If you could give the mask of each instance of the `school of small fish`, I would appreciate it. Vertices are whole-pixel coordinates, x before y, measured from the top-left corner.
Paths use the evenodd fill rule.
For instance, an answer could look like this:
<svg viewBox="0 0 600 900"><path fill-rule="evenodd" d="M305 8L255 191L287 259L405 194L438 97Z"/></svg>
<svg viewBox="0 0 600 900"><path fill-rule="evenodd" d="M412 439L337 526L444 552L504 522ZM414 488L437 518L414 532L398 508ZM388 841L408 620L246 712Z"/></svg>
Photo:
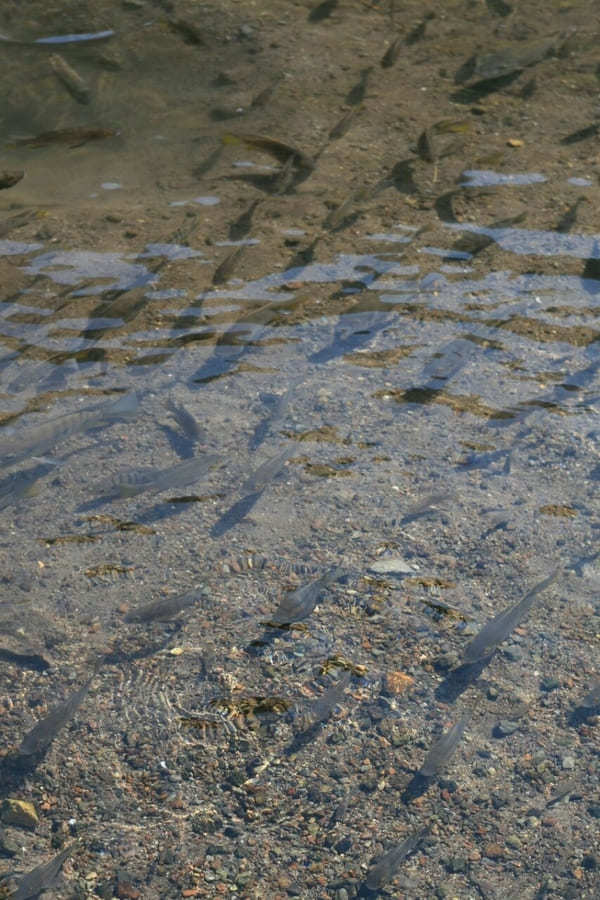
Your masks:
<svg viewBox="0 0 600 900"><path fill-rule="evenodd" d="M38 425L5 425L0 434L0 460L5 470L29 460L32 467L7 474L0 484L0 511L31 496L39 481L62 467L67 458L46 457L74 437L91 436L119 423L134 424L144 413L144 395L132 393L42 420ZM410 803L411 790L422 792L449 766L455 753L472 753L483 726L473 721L480 705L478 699L459 715L446 708L439 714L439 738L422 740L429 747L403 795L398 794L398 835L387 851L370 860L363 857L359 896L375 896L393 882L402 864L416 853L431 853L438 839L426 821L414 828L420 805ZM301 445L292 438L281 448L280 433L290 404L304 389L300 376L272 401L270 409L248 439L249 461L243 478L231 484L209 533L218 539L243 522L258 502L268 503L273 484L285 485L294 477ZM96 504L111 504L161 494L174 503L173 492L190 492L227 469L228 459L205 450L211 423L199 423L189 410L169 398L165 405L184 456L167 467L130 469L97 486ZM225 147L237 146L265 155L280 166L268 188L272 197L291 193L314 172L329 143L339 140L356 125L364 111L377 68L373 65L360 67L344 101L351 108L329 129L326 145L313 154L276 137L236 130L222 134L222 145L197 168L198 177L213 166ZM344 716L354 715L363 684L362 671L349 666L315 698L267 702L268 698L255 696L253 711L283 710L293 724L293 739L281 752L288 762L302 761L302 750L308 745L314 753L319 733L335 733L338 707ZM266 660L280 637L296 627L306 628L352 574L341 562L317 573L279 598L256 624L262 626L245 649L249 654ZM521 600L497 612L462 646L461 657L448 676L448 682L463 679L483 691L478 679L500 648L527 619L543 593L557 583L569 567L561 564L524 594ZM112 657L110 653L89 663L87 677L15 742L13 761L32 771L79 713L101 668ZM479 90L530 67L560 51L562 38L554 38L471 56L456 73L455 83ZM210 592L204 584L181 593L141 598L123 612L122 621L126 633L149 630L157 623L169 623L180 629L210 601ZM462 337L438 348L421 373L421 382L413 389L424 393L423 404L435 400L450 380L467 365L473 344ZM433 167L434 182L439 161L456 150L457 142L469 126L463 119L427 123L416 140L415 157ZM116 136L116 130L102 127L72 127L16 138L13 145L26 151L60 145L70 148ZM11 898L26 900L53 888L64 862L78 851L79 840L21 876ZM48 55L48 68L73 101L87 106L93 97L91 87L59 52ZM363 187L353 186L321 222L322 233L348 229L367 197ZM423 497L399 518L400 541L408 526L449 504L454 494L443 490ZM408 35L393 35L377 65L391 71L405 47L420 41L433 15L428 12ZM235 360L237 351L228 345L234 329L215 345L215 356L195 376L198 384L217 376ZM227 251L212 273L212 286L226 285L245 263L246 246ZM360 347L362 336L342 336L309 359L317 367L341 351ZM239 241L251 231L253 215L264 200L256 199L229 226L230 240ZM109 40L112 30L41 39L52 47ZM182 19L171 16L166 24L188 44L203 47L203 33ZM453 250L477 254L494 242L494 236L469 234L456 242ZM338 0L323 0L308 9L308 22L323 23L339 9ZM578 703L585 714L600 709L600 683L596 681ZM465 458L464 471L487 467L499 454L483 451ZM558 786L546 806L552 807L578 787L576 777ZM279 77L253 98L251 108L265 107L280 83ZM504 511L491 510L490 527L481 540L508 524ZM235 324L259 325L275 313L267 307ZM20 182L23 171L0 172L0 188L9 188ZM522 221L522 215L496 221L489 230L506 228ZM349 793L331 820L341 825L348 811ZM576 203L559 229L567 232L578 211ZM395 167L381 185L407 175L410 165L401 172ZM0 35L0 43L28 46L35 44ZM213 118L227 118L226 110L213 111ZM194 725L194 716L186 712L185 725ZM523 409L520 421L524 422L532 412ZM439 604L437 610L448 614L450 607ZM223 346L232 354L220 356Z"/></svg>

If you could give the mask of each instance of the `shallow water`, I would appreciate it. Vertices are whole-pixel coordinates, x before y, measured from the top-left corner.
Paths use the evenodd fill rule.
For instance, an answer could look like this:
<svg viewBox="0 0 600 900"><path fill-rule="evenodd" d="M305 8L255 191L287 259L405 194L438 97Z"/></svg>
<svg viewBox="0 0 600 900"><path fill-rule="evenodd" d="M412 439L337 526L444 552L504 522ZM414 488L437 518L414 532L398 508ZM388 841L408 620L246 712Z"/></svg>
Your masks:
<svg viewBox="0 0 600 900"><path fill-rule="evenodd" d="M0 451L30 429L125 393L139 398L138 415L58 431L44 454L5 468L0 486L0 700L3 716L2 797L33 802L39 821L27 830L4 808L5 835L15 854L2 869L26 873L80 836L51 897L369 897L368 869L384 852L429 829L379 892L389 897L598 897L597 710L581 704L597 680L599 619L597 543L600 245L598 168L593 138L564 141L594 119L598 69L589 27L592 3L568 3L550 15L545 4L455 3L427 18L420 3L287 4L106 3L90 18L78 3L65 4L59 18L33 3L25 21L14 3L0 15L2 42L2 170L25 170L25 178L0 194ZM564 35L555 52L494 85L454 87L455 71L470 55L557 35ZM464 649L482 625L545 579L558 565L562 574L535 601L528 615L478 670L460 667ZM194 484L125 498L113 490L126 473L158 472L205 453L216 457ZM21 760L17 749L34 724L83 685L100 662L86 699L40 758ZM337 566L345 572L304 621L269 628L284 595ZM221 142L226 132L271 136L316 159L315 168L281 180L279 161L249 144ZM418 136L434 122L460 119L461 145L431 162L418 157ZM470 723L451 761L424 784L417 774L437 738L463 717ZM93 127L114 130L112 137L28 149L14 141L55 130ZM202 602L141 623L129 611L202 588ZM58 51L85 83L89 103L55 76L48 57ZM360 88L365 97L346 134L327 139ZM574 775L576 788L566 799L547 805L560 782ZM378 64L396 34L403 50L391 67ZM326 719L307 723L305 712L326 695Z"/></svg>

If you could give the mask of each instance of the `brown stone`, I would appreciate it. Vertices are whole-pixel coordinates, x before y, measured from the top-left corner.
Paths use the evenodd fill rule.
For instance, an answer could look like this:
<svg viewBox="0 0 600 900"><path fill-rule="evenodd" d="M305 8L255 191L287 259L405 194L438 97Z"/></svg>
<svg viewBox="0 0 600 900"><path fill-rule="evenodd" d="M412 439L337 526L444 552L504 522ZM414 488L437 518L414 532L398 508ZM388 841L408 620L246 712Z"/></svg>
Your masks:
<svg viewBox="0 0 600 900"><path fill-rule="evenodd" d="M396 696L402 694L414 683L414 679L410 676L400 671L392 671L386 673L384 677L384 689L387 694Z"/></svg>

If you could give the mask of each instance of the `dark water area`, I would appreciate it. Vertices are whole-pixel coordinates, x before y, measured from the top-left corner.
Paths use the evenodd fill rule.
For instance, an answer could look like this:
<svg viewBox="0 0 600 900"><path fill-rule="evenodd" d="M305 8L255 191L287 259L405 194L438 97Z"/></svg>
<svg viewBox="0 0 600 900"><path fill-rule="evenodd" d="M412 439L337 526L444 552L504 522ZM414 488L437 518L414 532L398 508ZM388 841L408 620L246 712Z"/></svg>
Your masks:
<svg viewBox="0 0 600 900"><path fill-rule="evenodd" d="M113 898L355 898L596 898L600 896L598 715L600 350L599 90L597 9L591 0L559 2L344 0L199 3L185 0L21 4L8 0L0 10L0 460L0 897Z"/></svg>

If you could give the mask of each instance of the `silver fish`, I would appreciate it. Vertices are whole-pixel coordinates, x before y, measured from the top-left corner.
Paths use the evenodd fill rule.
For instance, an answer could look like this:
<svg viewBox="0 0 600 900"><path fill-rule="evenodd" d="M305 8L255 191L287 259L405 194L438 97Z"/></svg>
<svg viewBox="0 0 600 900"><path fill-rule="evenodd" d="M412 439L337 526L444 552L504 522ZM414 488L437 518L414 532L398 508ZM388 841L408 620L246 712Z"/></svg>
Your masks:
<svg viewBox="0 0 600 900"><path fill-rule="evenodd" d="M284 597L280 604L269 620L269 624L280 625L287 625L301 621L309 616L314 609L323 591L326 587L340 578L344 571L342 567L335 567L318 578L311 581Z"/></svg>
<svg viewBox="0 0 600 900"><path fill-rule="evenodd" d="M537 595L557 580L562 570L560 566L548 577L533 588L516 604L502 611L486 623L474 638L468 643L463 652L463 662L467 664L478 662L491 654L512 632L526 616L529 612Z"/></svg>
<svg viewBox="0 0 600 900"><path fill-rule="evenodd" d="M463 717L441 736L441 738L434 744L421 767L419 773L426 777L430 777L436 774L443 765L445 765L454 753L463 735L469 721L469 717Z"/></svg>
<svg viewBox="0 0 600 900"><path fill-rule="evenodd" d="M35 492L36 482L57 467L55 461L40 461L37 465L25 471L18 472L4 479L0 483L0 510L4 509L19 502L22 498L30 496Z"/></svg>
<svg viewBox="0 0 600 900"><path fill-rule="evenodd" d="M280 453L268 459L251 474L241 487L240 492L244 495L250 494L264 489L268 483L274 479L284 467L288 459L294 451L294 447L288 446Z"/></svg>
<svg viewBox="0 0 600 900"><path fill-rule="evenodd" d="M41 424L32 426L0 443L0 465L10 465L17 463L30 456L42 455L60 442L73 435L85 432L95 427L115 421L132 419L138 413L139 403L137 396L133 393L99 406L89 407L62 415Z"/></svg>
<svg viewBox="0 0 600 900"><path fill-rule="evenodd" d="M324 721L330 716L334 709L341 701L346 690L350 683L351 677L351 673L347 670L337 683L333 685L318 698L310 704L308 714L310 728Z"/></svg>
<svg viewBox="0 0 600 900"><path fill-rule="evenodd" d="M87 695L89 688L94 677L95 672L86 682L65 701L56 706L25 735L18 750L19 754L23 756L37 755L44 752L48 748L59 732L73 717Z"/></svg>
<svg viewBox="0 0 600 900"><path fill-rule="evenodd" d="M185 487L203 478L212 466L219 460L219 456L215 454L208 454L201 457L195 457L161 470L146 469L133 471L117 483L116 490L119 496L123 498L136 496L145 492L157 493L172 489Z"/></svg>
<svg viewBox="0 0 600 900"><path fill-rule="evenodd" d="M165 597L133 609L127 613L124 620L128 623L139 623L153 621L166 621L174 617L182 611L196 604L207 596L205 589L200 589L178 595Z"/></svg>
<svg viewBox="0 0 600 900"><path fill-rule="evenodd" d="M167 402L167 406L180 429L183 433L191 442L195 443L203 441L207 435L204 430L198 423L192 414L182 405L169 398Z"/></svg>
<svg viewBox="0 0 600 900"><path fill-rule="evenodd" d="M394 847L378 859L373 860L366 877L364 884L369 890L374 891L382 887L391 880L401 862L419 846L430 830L426 828L406 838L401 844Z"/></svg>
<svg viewBox="0 0 600 900"><path fill-rule="evenodd" d="M600 681L597 681L583 699L580 703L580 706L587 708L594 708L600 705Z"/></svg>
<svg viewBox="0 0 600 900"><path fill-rule="evenodd" d="M22 876L14 893L10 895L11 900L30 900L37 897L42 893L48 890L55 882L66 859L71 856L78 842L74 842L61 851L48 862L37 866L29 872Z"/></svg>

